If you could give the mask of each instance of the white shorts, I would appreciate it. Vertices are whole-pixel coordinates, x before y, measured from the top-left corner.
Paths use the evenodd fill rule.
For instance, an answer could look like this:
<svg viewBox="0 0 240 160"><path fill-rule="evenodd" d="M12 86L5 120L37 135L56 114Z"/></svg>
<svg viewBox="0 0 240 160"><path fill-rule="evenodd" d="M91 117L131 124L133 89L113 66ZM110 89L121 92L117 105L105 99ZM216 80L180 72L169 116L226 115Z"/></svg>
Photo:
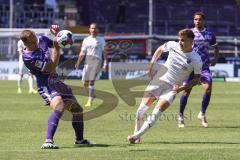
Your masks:
<svg viewBox="0 0 240 160"><path fill-rule="evenodd" d="M19 62L19 74L28 74L29 73L29 69L25 66L23 62Z"/></svg>
<svg viewBox="0 0 240 160"><path fill-rule="evenodd" d="M174 100L176 95L176 93L172 91L173 86L170 84L164 81L159 81L159 84L157 85L153 85L149 84L145 90L145 92L148 94L144 96L154 96L158 99L163 99L167 101L168 101L169 105L170 103L171 105Z"/></svg>
<svg viewBox="0 0 240 160"><path fill-rule="evenodd" d="M89 81L96 80L96 77L101 70L101 66L102 60L98 58L92 56L90 57L89 57L85 60L86 62L85 66L84 64L82 79L84 81Z"/></svg>

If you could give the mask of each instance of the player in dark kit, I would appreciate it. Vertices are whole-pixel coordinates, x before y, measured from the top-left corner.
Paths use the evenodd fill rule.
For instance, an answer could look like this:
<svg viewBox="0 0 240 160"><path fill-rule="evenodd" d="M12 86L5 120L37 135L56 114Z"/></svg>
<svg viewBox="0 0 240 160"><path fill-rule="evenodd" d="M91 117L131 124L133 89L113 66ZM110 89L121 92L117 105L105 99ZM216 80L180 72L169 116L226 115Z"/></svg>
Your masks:
<svg viewBox="0 0 240 160"><path fill-rule="evenodd" d="M51 40L45 36L41 36L37 37L33 31L29 30L25 30L21 32L20 37L26 47L23 51L23 55L22 53L24 63L31 73L36 76L38 91L39 95L43 98L46 104L50 106L53 110L51 114L48 119L48 124L46 134L46 139L44 143L41 148L44 149L55 149L59 147L54 144L53 138L58 125L59 120L62 116L65 110L69 110L72 114L71 119L73 128L75 132L76 138L75 145L87 145L91 144L91 142L83 138L84 127L83 118L83 109L77 101L72 92L71 88L64 83L60 81L56 72L56 68L58 64L60 55L60 50L58 45L55 40ZM59 26L55 25L52 25L50 31L55 37L59 31ZM53 48L52 52L50 55L49 48Z"/></svg>

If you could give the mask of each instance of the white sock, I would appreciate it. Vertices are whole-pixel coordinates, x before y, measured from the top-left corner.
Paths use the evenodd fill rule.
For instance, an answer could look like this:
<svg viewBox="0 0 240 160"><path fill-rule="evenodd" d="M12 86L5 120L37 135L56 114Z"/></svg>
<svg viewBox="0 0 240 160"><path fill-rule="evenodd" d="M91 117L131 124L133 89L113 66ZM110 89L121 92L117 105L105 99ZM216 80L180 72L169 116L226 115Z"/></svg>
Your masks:
<svg viewBox="0 0 240 160"><path fill-rule="evenodd" d="M93 85L89 85L89 101L92 101L94 98L94 86Z"/></svg>
<svg viewBox="0 0 240 160"><path fill-rule="evenodd" d="M200 111L199 113L202 117L205 116L205 113L204 113Z"/></svg>
<svg viewBox="0 0 240 160"><path fill-rule="evenodd" d="M28 78L29 90L33 90L33 77L32 76L28 76Z"/></svg>
<svg viewBox="0 0 240 160"><path fill-rule="evenodd" d="M138 132L134 134L134 136L139 137L140 137L149 129L155 124L159 117L161 113L161 111L159 110L160 109L155 107L151 115L149 115L147 119L144 123L141 128Z"/></svg>
<svg viewBox="0 0 240 160"><path fill-rule="evenodd" d="M149 107L143 103L141 103L136 113L135 126L134 133L136 133L140 128L143 122L146 115L146 113Z"/></svg>
<svg viewBox="0 0 240 160"><path fill-rule="evenodd" d="M53 140L51 139L47 139L46 138L45 143L53 143Z"/></svg>
<svg viewBox="0 0 240 160"><path fill-rule="evenodd" d="M22 79L24 79L20 76L19 75L17 82L18 82L17 85L18 83L18 88L21 88L22 84Z"/></svg>

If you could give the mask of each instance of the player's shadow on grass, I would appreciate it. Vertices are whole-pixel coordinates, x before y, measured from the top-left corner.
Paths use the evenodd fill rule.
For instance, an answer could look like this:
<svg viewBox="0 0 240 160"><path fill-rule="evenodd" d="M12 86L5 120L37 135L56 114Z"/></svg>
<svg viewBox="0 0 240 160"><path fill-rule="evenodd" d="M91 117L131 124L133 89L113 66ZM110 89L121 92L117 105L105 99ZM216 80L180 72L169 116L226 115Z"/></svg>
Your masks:
<svg viewBox="0 0 240 160"><path fill-rule="evenodd" d="M70 146L65 146L60 148L65 149L67 149L70 148L68 149L72 148L70 149L75 148L84 148L97 147L111 147L114 145L102 144L91 144L93 145L89 145L75 146L76 145Z"/></svg>
<svg viewBox="0 0 240 160"><path fill-rule="evenodd" d="M240 125L235 125L237 126L209 126L208 129L215 128L220 128L218 129L225 128L230 128L234 129L234 128L238 129L239 128L240 130ZM190 126L188 127L195 128L202 128L202 126Z"/></svg>
<svg viewBox="0 0 240 160"><path fill-rule="evenodd" d="M234 142L207 142L201 141L203 142L199 141L158 141L154 142L149 142L149 144L240 144L240 143Z"/></svg>
<svg viewBox="0 0 240 160"><path fill-rule="evenodd" d="M232 129L237 128L235 129L239 128L240 130L240 126L212 126L208 128L220 128L218 129L225 128L234 128Z"/></svg>
<svg viewBox="0 0 240 160"><path fill-rule="evenodd" d="M135 150L129 150L129 152L143 152L150 151L150 149L139 149ZM134 145L133 144L133 146L134 146Z"/></svg>

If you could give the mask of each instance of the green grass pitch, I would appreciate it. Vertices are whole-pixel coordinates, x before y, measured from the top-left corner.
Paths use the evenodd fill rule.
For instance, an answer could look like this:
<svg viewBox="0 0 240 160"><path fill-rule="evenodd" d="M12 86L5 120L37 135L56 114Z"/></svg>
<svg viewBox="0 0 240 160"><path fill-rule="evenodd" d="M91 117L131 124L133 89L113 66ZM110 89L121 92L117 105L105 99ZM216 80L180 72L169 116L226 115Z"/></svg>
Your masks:
<svg viewBox="0 0 240 160"><path fill-rule="evenodd" d="M195 87L190 97L185 113L187 117L186 123L186 127L182 129L177 128L176 121L176 116L178 112L179 96L176 99L173 104L164 114L155 125L142 138L142 143L137 145L130 145L127 141L127 136L132 133L134 125L134 115L137 109L140 99L138 97L136 106L129 106L120 99L113 88L111 81L99 81L95 84L97 89L109 92L115 95L119 100L117 107L112 111L100 117L85 122L85 138L89 139L97 143L96 146L75 148L73 145L74 141L74 134L70 122L61 121L55 136L55 143L61 148L57 150L45 150L39 149L44 141L47 119L51 111L48 107L43 106L43 100L37 95L27 94L27 82L24 81L23 94L17 94L16 81L1 81L0 86L0 152L0 160L27 160L54 159L59 160L100 159L104 160L108 159L119 160L130 159L143 160L147 159L151 160L156 159L176 160L180 159L189 160L230 160L234 159L239 160L240 156L240 104L239 100L240 94L240 83L233 83L215 82L213 86L213 95L208 109L207 116L209 123L209 128L203 128L196 118L200 108L202 90L201 86ZM85 109L86 111L95 109L101 102L101 100L95 99L93 107ZM79 102L82 104L86 103L87 97L77 96ZM80 85L81 81L69 81L68 83L76 85Z"/></svg>

